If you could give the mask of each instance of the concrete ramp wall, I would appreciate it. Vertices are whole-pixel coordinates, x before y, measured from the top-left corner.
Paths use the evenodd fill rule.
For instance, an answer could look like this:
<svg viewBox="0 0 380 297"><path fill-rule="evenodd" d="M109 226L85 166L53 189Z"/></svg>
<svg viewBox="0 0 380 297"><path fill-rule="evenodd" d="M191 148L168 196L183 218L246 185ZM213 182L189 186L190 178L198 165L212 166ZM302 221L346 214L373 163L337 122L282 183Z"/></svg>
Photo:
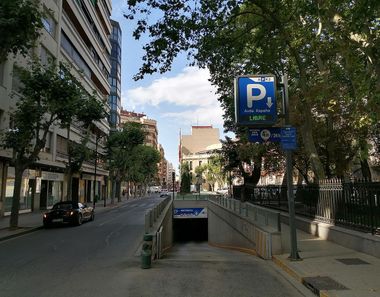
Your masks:
<svg viewBox="0 0 380 297"><path fill-rule="evenodd" d="M218 197L209 200L208 209L208 236L210 245L222 246L240 250L242 251L255 253L265 259L271 259L273 255L282 253L281 242L280 218L279 213L271 210L267 210L256 206L244 203L240 203L240 201Z"/></svg>
<svg viewBox="0 0 380 297"><path fill-rule="evenodd" d="M172 247L173 243L173 223L172 219L173 207L173 203L171 198L167 198L162 201L152 209L148 211L145 215L145 233L152 234L153 236L153 248L152 257L159 259L168 249Z"/></svg>

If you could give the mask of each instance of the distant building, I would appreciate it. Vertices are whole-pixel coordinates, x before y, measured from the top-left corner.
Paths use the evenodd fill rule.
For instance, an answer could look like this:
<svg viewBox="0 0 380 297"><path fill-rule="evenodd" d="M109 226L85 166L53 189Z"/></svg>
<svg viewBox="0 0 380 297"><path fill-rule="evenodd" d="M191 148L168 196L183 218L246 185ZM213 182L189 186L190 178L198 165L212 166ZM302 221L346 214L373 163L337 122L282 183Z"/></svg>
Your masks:
<svg viewBox="0 0 380 297"><path fill-rule="evenodd" d="M128 111L122 109L120 113L120 120L121 124L128 122L132 122L139 123L143 126L144 131L146 132L145 143L147 145L152 147L156 149L158 149L158 133L157 124L156 120L151 119L147 118L145 114L141 113L137 113Z"/></svg>
<svg viewBox="0 0 380 297"><path fill-rule="evenodd" d="M211 156L215 155L215 152L221 149L222 145L219 138L219 129L211 126L192 126L191 135L180 135L179 158L179 163L181 164L185 162L188 163L193 183L196 183L195 177L196 175L195 171L197 167L207 163Z"/></svg>
<svg viewBox="0 0 380 297"><path fill-rule="evenodd" d="M159 182L162 188L167 188L168 184L168 176L167 172L168 164L167 160L165 158L165 154L164 149L161 144L159 144L160 160L158 167L158 174Z"/></svg>
<svg viewBox="0 0 380 297"><path fill-rule="evenodd" d="M110 90L110 86L108 81L111 68L109 57L111 53L111 45L108 38L112 29L110 19L112 5L111 0L93 1L78 0L74 1L62 0L41 0L41 6L45 13L40 37L27 57L9 55L8 59L0 64L0 129L5 130L10 128L9 110L15 106L20 85L15 67L26 67L32 55L39 57L42 64L47 65L51 63L64 62L72 66L71 70L82 86L90 94L95 94L96 98L107 106ZM65 169L68 159L68 141L80 143L82 135L86 133L74 122L70 129L70 139L67 139L68 132L57 125L50 129L44 149L39 153L39 159L28 169L24 171L21 190L20 205L20 210L25 212L41 209L51 208L54 203L61 200L72 199L81 202L92 202L97 195L101 199L106 196L106 189L108 172L98 161L96 180L94 176L95 170L94 160L84 162L79 173L74 174L72 182L72 197L67 197L66 189L68 182ZM6 215L10 213L14 187L15 168L10 164L11 156L11 151L0 148L0 216ZM110 127L108 121L104 119L94 124L88 147L100 154L104 154L104 136L109 134ZM11 97L11 92L16 96Z"/></svg>
<svg viewBox="0 0 380 297"><path fill-rule="evenodd" d="M111 129L116 129L120 124L121 100L121 58L122 32L119 23L111 19L112 30L112 34L110 35L111 51L110 59L111 67L109 78L108 78L110 86L109 105L110 106L109 121Z"/></svg>

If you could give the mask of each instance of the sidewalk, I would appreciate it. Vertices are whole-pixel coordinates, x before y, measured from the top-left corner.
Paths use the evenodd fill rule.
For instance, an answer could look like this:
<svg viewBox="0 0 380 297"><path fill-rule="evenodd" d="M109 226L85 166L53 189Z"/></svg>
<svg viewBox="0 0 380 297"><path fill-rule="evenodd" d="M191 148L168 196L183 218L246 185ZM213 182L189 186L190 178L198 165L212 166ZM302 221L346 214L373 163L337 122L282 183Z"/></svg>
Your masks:
<svg viewBox="0 0 380 297"><path fill-rule="evenodd" d="M10 216L0 217L0 241L4 240L34 231L43 228L42 222L42 218L44 211L37 211L30 213L25 213L19 214L19 228L15 230L8 230L9 224ZM124 200L118 203L117 200L111 205L111 198L106 201L106 207L104 207L104 201L102 200L96 203L95 210L96 213L100 213L108 210L119 205L132 200Z"/></svg>
<svg viewBox="0 0 380 297"><path fill-rule="evenodd" d="M372 256L349 249L329 241L323 240L301 231L297 230L297 244L301 261L291 261L288 259L289 253L281 255L277 255L273 257L273 261L290 275L311 289L317 296L330 297L380 297L380 259ZM290 234L286 232L283 234Z"/></svg>
<svg viewBox="0 0 380 297"><path fill-rule="evenodd" d="M329 241L323 240L301 231L297 229L297 244L301 261L291 261L288 259L289 253L274 256L273 261L276 265L288 273L289 276L304 284L318 296L325 297L380 297L380 259L372 256L349 249ZM0 241L16 236L37 230L42 227L42 212L33 212L35 213L20 214L19 219L19 229L12 231L8 230L9 221L9 217L4 217L0 218ZM132 200L123 200L122 202L111 205L109 200L104 208L102 200L96 204L96 212L100 213ZM289 235L288 230L283 230L285 236Z"/></svg>

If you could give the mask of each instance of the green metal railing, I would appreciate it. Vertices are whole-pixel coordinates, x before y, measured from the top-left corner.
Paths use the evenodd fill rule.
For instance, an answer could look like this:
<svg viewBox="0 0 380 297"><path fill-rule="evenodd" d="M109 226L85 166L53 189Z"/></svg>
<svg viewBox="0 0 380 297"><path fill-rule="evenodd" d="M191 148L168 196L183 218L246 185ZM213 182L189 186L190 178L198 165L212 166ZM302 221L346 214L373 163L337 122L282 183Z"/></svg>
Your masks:
<svg viewBox="0 0 380 297"><path fill-rule="evenodd" d="M380 182L369 182L365 181L345 182L336 180L324 180L317 184L303 185L294 186L295 196L295 208L296 214L308 217L332 224L339 225L362 231L375 233L379 231L380 227ZM244 196L246 201L263 206L288 211L288 205L286 191L286 186L276 186L264 186L248 187L237 189L234 188L234 198L240 200ZM242 191L246 192L242 196Z"/></svg>

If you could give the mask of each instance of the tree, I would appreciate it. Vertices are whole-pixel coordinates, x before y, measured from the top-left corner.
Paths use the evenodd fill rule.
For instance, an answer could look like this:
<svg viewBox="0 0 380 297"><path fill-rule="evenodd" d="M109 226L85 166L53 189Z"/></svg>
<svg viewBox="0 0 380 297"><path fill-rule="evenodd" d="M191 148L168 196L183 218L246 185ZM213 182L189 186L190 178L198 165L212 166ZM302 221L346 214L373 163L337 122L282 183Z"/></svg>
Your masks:
<svg viewBox="0 0 380 297"><path fill-rule="evenodd" d="M138 123L126 122L120 131L116 131L110 134L107 146L108 148L108 156L107 156L112 188L111 193L112 191L111 199L114 199L116 192L116 183L118 183L122 180L126 180L128 184L136 178L137 173L132 169L134 169L133 165L135 161L136 154L134 152L135 148L143 144L145 137L145 133L142 128L142 125ZM127 197L129 197L129 188L127 192Z"/></svg>
<svg viewBox="0 0 380 297"><path fill-rule="evenodd" d="M190 193L191 179L189 165L187 162L182 162L181 165L181 177L180 192L183 193Z"/></svg>
<svg viewBox="0 0 380 297"><path fill-rule="evenodd" d="M11 162L15 169L15 181L10 220L10 228L17 228L18 224L18 215L20 204L20 196L22 177L24 171L38 160L40 151L44 148L49 130L54 125L63 125L67 120L75 115L75 110L74 108L81 97L81 93L76 82L71 75L62 68L59 70L56 66L52 65L47 68L43 68L39 63L32 63L30 70L17 68L22 86L19 92L20 96L16 104L16 108L10 111L10 129L4 133L3 142L3 146L12 150L12 158Z"/></svg>
<svg viewBox="0 0 380 297"><path fill-rule="evenodd" d="M40 34L40 30L43 26L42 21L43 13L41 9L41 1L37 0L0 0L0 7L0 63L6 60L9 53L16 54L20 52L21 54L26 55L29 49L33 47L35 42Z"/></svg>
<svg viewBox="0 0 380 297"><path fill-rule="evenodd" d="M214 191L215 183L217 183L219 187L225 186L224 185L226 181L226 174L223 167L224 163L221 155L219 154L218 154L216 155L211 156L206 165L206 181L210 183L212 191Z"/></svg>
<svg viewBox="0 0 380 297"><path fill-rule="evenodd" d="M97 158L96 153L92 154L90 149L88 147L90 136L93 129L95 136L97 142L98 134L95 123L106 117L105 107L103 103L95 97L97 95L90 95L80 87L78 81L77 83L80 94L80 99L76 105L75 116L72 117L65 120L64 125L66 126L67 130L68 161L66 165L66 170L68 182L67 185L67 197L72 197L72 180L73 174L77 173L81 169L83 162L90 159L92 157ZM85 132L81 139L80 144L73 141L69 141L70 137L71 128L73 121L77 121L79 125L85 130Z"/></svg>
<svg viewBox="0 0 380 297"><path fill-rule="evenodd" d="M158 170L158 166L157 165L160 159L160 155L158 151L152 147L145 145L136 145L132 150L129 157L130 161L128 168L127 176L129 181L133 182L135 189L135 196L138 185L139 186L143 187L145 192L149 183L156 178Z"/></svg>

